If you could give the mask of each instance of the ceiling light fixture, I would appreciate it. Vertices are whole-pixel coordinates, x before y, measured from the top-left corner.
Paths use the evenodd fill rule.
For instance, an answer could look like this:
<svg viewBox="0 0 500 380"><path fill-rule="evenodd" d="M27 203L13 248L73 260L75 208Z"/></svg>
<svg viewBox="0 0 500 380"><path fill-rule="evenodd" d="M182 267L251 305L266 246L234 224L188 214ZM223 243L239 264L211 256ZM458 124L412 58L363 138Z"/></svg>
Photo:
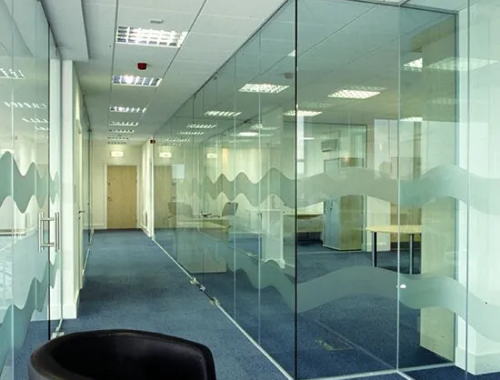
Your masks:
<svg viewBox="0 0 500 380"><path fill-rule="evenodd" d="M127 122L115 121L111 121L110 124L110 126L114 126L119 127L117 126L128 127L135 127L139 125L139 122Z"/></svg>
<svg viewBox="0 0 500 380"><path fill-rule="evenodd" d="M442 70L451 71L470 71L485 67L499 62L495 60L480 59L476 58L449 57L442 60L429 65L430 69Z"/></svg>
<svg viewBox="0 0 500 380"><path fill-rule="evenodd" d="M110 109L111 112L124 113L144 113L146 110L146 108L132 107L115 106L111 106Z"/></svg>
<svg viewBox="0 0 500 380"><path fill-rule="evenodd" d="M124 152L122 151L111 151L110 154L111 157L116 158L122 158L124 156Z"/></svg>
<svg viewBox="0 0 500 380"><path fill-rule="evenodd" d="M30 123L37 123L46 124L50 122L45 118L22 118L23 121Z"/></svg>
<svg viewBox="0 0 500 380"><path fill-rule="evenodd" d="M202 131L179 131L178 134L183 135L190 135L197 136L202 135L205 133Z"/></svg>
<svg viewBox="0 0 500 380"><path fill-rule="evenodd" d="M25 78L23 73L19 70L7 69L0 68L0 78L5 79L23 79Z"/></svg>
<svg viewBox="0 0 500 380"><path fill-rule="evenodd" d="M122 134L131 134L135 133L135 130L133 129L109 129L110 134L111 133Z"/></svg>
<svg viewBox="0 0 500 380"><path fill-rule="evenodd" d="M158 87L163 79L161 78L151 78L138 76L126 75L116 75L112 77L112 83L119 85L135 86L150 87Z"/></svg>
<svg viewBox="0 0 500 380"><path fill-rule="evenodd" d="M238 132L238 136L247 137L254 137L259 136L259 133L257 132L248 131Z"/></svg>
<svg viewBox="0 0 500 380"><path fill-rule="evenodd" d="M35 130L40 131L48 131L49 129L49 127L47 126L36 125L35 128Z"/></svg>
<svg viewBox="0 0 500 380"><path fill-rule="evenodd" d="M283 85L279 85L263 83L264 84L247 84L238 91L242 92L259 93L276 94L281 92L288 88L289 88L289 86Z"/></svg>
<svg viewBox="0 0 500 380"><path fill-rule="evenodd" d="M215 124L190 124L186 126L188 127L186 128L195 129L212 129L218 126Z"/></svg>
<svg viewBox="0 0 500 380"><path fill-rule="evenodd" d="M110 145L125 145L129 143L126 141L108 141L107 143Z"/></svg>
<svg viewBox="0 0 500 380"><path fill-rule="evenodd" d="M108 136L107 138L108 140L125 141L129 140L129 138L128 137L116 136Z"/></svg>
<svg viewBox="0 0 500 380"><path fill-rule="evenodd" d="M207 116L222 117L236 117L240 115L241 113L242 112L230 111L217 111L212 110L205 112L206 117Z"/></svg>
<svg viewBox="0 0 500 380"><path fill-rule="evenodd" d="M322 114L322 112L321 111L303 110L299 110L297 114L298 117L313 117ZM295 110L291 110L284 113L285 116L295 116Z"/></svg>
<svg viewBox="0 0 500 380"><path fill-rule="evenodd" d="M340 90L328 95L329 98L358 99L367 99L375 96L380 94L383 88L362 87L352 87L354 88Z"/></svg>
<svg viewBox="0 0 500 380"><path fill-rule="evenodd" d="M116 42L122 44L140 45L173 48L180 48L184 41L188 33L187 31L180 32L152 29L148 29L133 27L119 26L116 35Z"/></svg>
<svg viewBox="0 0 500 380"><path fill-rule="evenodd" d="M172 153L170 152L160 152L159 155L160 158L170 158L172 157Z"/></svg>
<svg viewBox="0 0 500 380"><path fill-rule="evenodd" d="M5 101L4 103L7 107L18 108L39 109L46 109L47 105L43 103L27 102L21 102Z"/></svg>
<svg viewBox="0 0 500 380"><path fill-rule="evenodd" d="M414 122L422 122L423 120L423 118L421 117L405 117L407 118L402 118L401 121Z"/></svg>
<svg viewBox="0 0 500 380"><path fill-rule="evenodd" d="M174 143L179 143L188 142L191 140L188 138L180 138L172 137L168 137L164 139L165 142Z"/></svg>
<svg viewBox="0 0 500 380"><path fill-rule="evenodd" d="M259 123L253 125L249 128L252 130L256 130L269 131L280 129L280 127L272 126L265 126Z"/></svg>

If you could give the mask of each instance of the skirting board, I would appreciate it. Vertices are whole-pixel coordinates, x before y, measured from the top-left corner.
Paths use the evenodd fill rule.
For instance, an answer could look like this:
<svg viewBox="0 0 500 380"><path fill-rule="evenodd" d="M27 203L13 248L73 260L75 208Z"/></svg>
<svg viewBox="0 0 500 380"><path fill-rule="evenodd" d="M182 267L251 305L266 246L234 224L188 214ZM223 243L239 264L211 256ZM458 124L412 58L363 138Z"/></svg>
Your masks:
<svg viewBox="0 0 500 380"><path fill-rule="evenodd" d="M467 367L468 372L474 375L481 375L500 372L500 352L495 353L488 353L483 355L479 355L471 353L468 353L467 362ZM460 368L465 370L465 356L466 354L464 348L456 347L456 365Z"/></svg>

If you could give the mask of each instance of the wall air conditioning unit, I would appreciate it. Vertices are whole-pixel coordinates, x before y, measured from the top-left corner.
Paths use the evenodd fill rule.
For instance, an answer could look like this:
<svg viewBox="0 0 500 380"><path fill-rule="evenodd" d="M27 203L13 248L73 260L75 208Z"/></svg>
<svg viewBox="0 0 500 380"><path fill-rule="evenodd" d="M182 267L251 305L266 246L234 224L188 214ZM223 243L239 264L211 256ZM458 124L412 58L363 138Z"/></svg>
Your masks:
<svg viewBox="0 0 500 380"><path fill-rule="evenodd" d="M331 140L326 140L321 142L321 151L324 152L335 152L339 151L340 146L340 142L339 139L329 139Z"/></svg>

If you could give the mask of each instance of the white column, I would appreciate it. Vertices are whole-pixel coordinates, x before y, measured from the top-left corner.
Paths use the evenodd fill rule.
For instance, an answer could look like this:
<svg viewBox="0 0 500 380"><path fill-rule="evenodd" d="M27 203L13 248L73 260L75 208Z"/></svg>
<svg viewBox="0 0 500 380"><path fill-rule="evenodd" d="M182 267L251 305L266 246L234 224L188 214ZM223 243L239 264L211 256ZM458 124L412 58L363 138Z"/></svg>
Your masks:
<svg viewBox="0 0 500 380"><path fill-rule="evenodd" d="M76 120L78 111L78 84L73 62L65 59L62 66L62 159L64 163L61 174L62 210L61 214L62 236L63 292L63 314L65 319L76 318L79 294L79 261L78 238L76 234L78 222L78 210L79 202L77 198L78 190L76 186L78 173L75 173L74 167L78 159L74 150L74 143L77 132Z"/></svg>

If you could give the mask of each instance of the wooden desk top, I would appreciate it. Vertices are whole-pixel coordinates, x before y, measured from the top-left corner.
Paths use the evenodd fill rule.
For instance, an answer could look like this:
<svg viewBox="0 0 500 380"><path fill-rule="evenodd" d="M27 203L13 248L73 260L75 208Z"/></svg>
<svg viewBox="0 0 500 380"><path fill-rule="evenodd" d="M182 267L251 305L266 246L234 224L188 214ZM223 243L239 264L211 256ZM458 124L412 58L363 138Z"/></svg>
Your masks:
<svg viewBox="0 0 500 380"><path fill-rule="evenodd" d="M317 213L296 213L298 214L290 213L286 213L285 216L291 217L295 217L298 219L311 219L317 217L323 216L323 214Z"/></svg>
<svg viewBox="0 0 500 380"><path fill-rule="evenodd" d="M422 225L400 225L402 226L394 225L380 225L378 226L370 226L366 228L367 231L379 233L391 233L398 234L396 233L407 234L422 234Z"/></svg>

